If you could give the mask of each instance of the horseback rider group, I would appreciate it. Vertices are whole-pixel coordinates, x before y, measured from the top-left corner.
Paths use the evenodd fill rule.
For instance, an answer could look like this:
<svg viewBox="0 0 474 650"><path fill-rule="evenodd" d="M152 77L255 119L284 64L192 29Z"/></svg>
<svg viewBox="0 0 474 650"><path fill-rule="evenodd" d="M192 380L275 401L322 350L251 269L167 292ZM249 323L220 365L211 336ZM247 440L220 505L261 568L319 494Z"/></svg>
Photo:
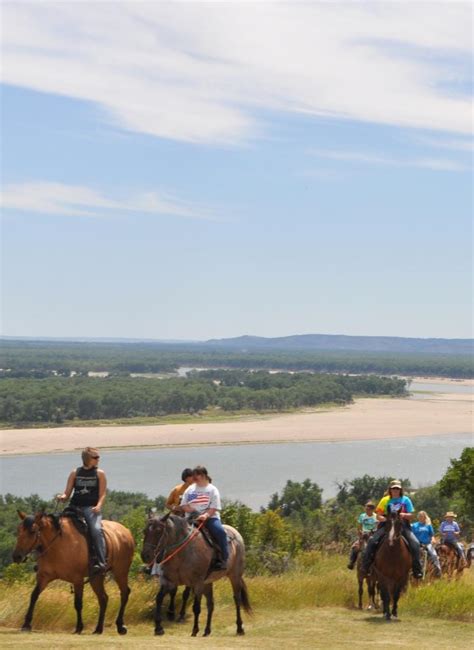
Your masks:
<svg viewBox="0 0 474 650"><path fill-rule="evenodd" d="M358 518L358 526L359 536L365 533L370 535L362 560L362 567L365 574L369 573L378 547L385 533L385 522L388 514L393 510L398 510L403 523L402 534L406 541L412 557L412 574L417 579L423 578L423 573L420 558L420 550L421 544L425 547L429 558L435 569L437 577L441 576L441 565L434 544L434 530L428 514L424 511L418 512L418 521L411 525L414 508L412 501L408 496L404 495L403 486L399 480L391 480L386 493L379 502L376 508L371 501L366 503L365 510ZM463 544L459 542L460 530L459 525L454 521L456 514L452 512L447 512L439 530L441 538L441 543L451 545L461 561L466 561ZM348 565L348 569L353 569L356 562L360 546L359 538L352 546Z"/></svg>
<svg viewBox="0 0 474 650"><path fill-rule="evenodd" d="M86 447L82 453L83 464L70 473L64 493L56 495L57 500L63 502L70 499L70 505L77 509L87 522L93 554L91 568L91 574L105 573L107 569L106 547L102 524L102 508L105 500L107 483L104 470L98 468L100 454L96 448ZM198 466L193 469L188 468L184 469L181 476L182 482L172 490L166 502L166 507L175 513L184 514L187 518L203 524L219 548L219 557L212 566L213 571L227 570L228 550L227 536L220 519L221 501L218 489L214 486L206 468L202 466Z"/></svg>
<svg viewBox="0 0 474 650"><path fill-rule="evenodd" d="M410 498L404 494L403 487L399 480L392 480L385 494L376 506L372 501L368 501L358 519L359 539L352 544L348 568L353 570L360 548L360 539L363 534L369 537L362 559L363 572L369 573L379 544L385 533L385 523L388 513L394 509L399 510L399 515L403 522L402 534L406 541L412 557L412 571L415 578L420 579L423 575L420 559L420 545L424 546L433 565L437 576L441 576L441 565L434 546L434 531L429 517L425 511L418 512L418 521L411 525L414 507ZM58 501L67 501L71 496L70 505L80 510L89 528L94 554L91 573L103 573L107 570L106 547L102 524L102 508L105 500L107 483L104 470L98 468L100 455L96 448L86 447L82 453L82 465L70 472L64 492L57 495ZM214 485L205 467L198 466L193 469L185 468L181 476L182 482L172 490L166 502L166 507L175 513L203 524L219 548L219 556L212 568L217 571L226 570L228 557L228 540L220 519L221 501L219 491ZM459 540L460 529L454 512L448 511L439 529L442 543L452 546L461 561L466 562L464 547Z"/></svg>

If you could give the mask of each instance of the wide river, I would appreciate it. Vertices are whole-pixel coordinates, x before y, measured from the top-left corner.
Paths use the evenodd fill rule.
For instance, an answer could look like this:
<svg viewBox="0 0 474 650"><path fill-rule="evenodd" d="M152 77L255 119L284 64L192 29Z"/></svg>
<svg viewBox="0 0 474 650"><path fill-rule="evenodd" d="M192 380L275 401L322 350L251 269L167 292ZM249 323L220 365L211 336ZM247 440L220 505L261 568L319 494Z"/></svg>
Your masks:
<svg viewBox="0 0 474 650"><path fill-rule="evenodd" d="M409 478L415 487L431 484L440 479L446 470L451 459L459 456L464 447L473 445L472 432L462 434L388 440L373 440L346 442L321 442L236 445L106 451L102 453L101 466L106 470L109 488L116 490L142 492L150 496L166 495L179 480L179 475L184 467L205 464L224 498L239 500L255 509L267 504L272 493L281 490L288 479L302 481L307 478L318 483L323 489L325 498L335 495L338 482L367 474ZM22 496L37 494L43 498L51 498L54 494L63 490L69 471L80 464L77 452L56 454L9 456L0 457L0 493ZM411 391L448 392L446 385L412 384ZM457 386L451 392L468 392L467 387Z"/></svg>

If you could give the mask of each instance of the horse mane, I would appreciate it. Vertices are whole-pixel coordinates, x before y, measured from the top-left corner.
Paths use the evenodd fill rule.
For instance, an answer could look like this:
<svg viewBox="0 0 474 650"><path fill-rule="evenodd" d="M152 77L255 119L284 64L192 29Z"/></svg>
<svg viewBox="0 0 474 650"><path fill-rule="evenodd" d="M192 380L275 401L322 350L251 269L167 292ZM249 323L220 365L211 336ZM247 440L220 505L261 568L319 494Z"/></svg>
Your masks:
<svg viewBox="0 0 474 650"><path fill-rule="evenodd" d="M23 525L26 528L30 533L35 522L35 517L32 515L27 515L23 520Z"/></svg>

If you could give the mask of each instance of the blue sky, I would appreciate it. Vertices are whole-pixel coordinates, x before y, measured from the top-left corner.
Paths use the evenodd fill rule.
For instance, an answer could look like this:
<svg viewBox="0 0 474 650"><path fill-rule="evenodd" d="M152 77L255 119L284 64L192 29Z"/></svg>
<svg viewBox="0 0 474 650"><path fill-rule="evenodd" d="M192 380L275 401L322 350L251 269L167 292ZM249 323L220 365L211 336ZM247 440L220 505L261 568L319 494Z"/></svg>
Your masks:
<svg viewBox="0 0 474 650"><path fill-rule="evenodd" d="M472 149L470 107L470 6L421 3L360 4L144 3L102 3L50 4L6 3L2 129L3 143L3 334L23 336L87 336L202 339L247 334L270 336L315 332L375 335L471 337L472 243Z"/></svg>

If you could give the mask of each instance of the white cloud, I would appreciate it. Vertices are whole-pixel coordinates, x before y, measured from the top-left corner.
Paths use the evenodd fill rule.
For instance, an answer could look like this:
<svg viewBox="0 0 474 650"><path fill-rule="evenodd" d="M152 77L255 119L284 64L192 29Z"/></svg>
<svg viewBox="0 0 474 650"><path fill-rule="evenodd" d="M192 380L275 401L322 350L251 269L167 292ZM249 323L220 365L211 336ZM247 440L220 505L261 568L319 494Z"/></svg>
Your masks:
<svg viewBox="0 0 474 650"><path fill-rule="evenodd" d="M66 184L50 182L32 182L28 183L9 184L3 189L1 199L1 208L7 212L16 211L54 215L86 217L106 217L123 216L127 214L148 214L165 215L210 220L217 220L214 212L209 209L186 202L168 193L161 191L151 191L130 197L110 198L94 189L84 186Z"/></svg>
<svg viewBox="0 0 474 650"><path fill-rule="evenodd" d="M448 90L450 82L464 73L460 60L469 68L471 41L471 6L466 3L393 2L389 3L297 3L105 2L85 3L78 1L53 3L6 2L3 6L4 31L3 74L7 83L93 102L103 107L107 119L125 129L178 140L224 144L245 142L262 132L263 111L299 113L462 133L471 132L470 101Z"/></svg>
<svg viewBox="0 0 474 650"><path fill-rule="evenodd" d="M316 149L309 152L317 157L336 161L353 162L374 165L384 165L400 167L408 167L423 168L438 171L466 171L467 167L457 162L449 159L427 158L400 158L390 157L369 152L359 152L339 150L326 150Z"/></svg>

